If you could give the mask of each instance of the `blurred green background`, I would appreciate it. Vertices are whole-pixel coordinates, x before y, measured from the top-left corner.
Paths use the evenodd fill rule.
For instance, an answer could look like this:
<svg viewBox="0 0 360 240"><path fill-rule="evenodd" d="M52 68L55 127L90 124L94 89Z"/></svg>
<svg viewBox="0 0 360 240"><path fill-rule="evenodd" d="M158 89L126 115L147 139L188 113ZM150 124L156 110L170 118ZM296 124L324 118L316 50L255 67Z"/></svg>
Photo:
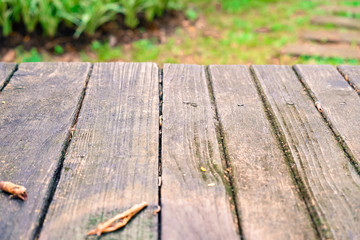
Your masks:
<svg viewBox="0 0 360 240"><path fill-rule="evenodd" d="M281 54L281 50L285 45L298 42L301 30L334 29L334 25L316 26L310 24L311 17L325 14L319 7L328 5L349 6L360 6L360 1L348 0L343 1L325 0L202 0L195 1L181 0L41 0L0 0L0 45L1 61L13 61L17 62L36 61L150 61L158 63L231 64L293 64L297 63L358 64L358 60L354 59L312 57L306 56L295 57ZM348 16L342 13L343 17L360 18L360 16ZM357 44L352 44L353 48L358 48Z"/></svg>

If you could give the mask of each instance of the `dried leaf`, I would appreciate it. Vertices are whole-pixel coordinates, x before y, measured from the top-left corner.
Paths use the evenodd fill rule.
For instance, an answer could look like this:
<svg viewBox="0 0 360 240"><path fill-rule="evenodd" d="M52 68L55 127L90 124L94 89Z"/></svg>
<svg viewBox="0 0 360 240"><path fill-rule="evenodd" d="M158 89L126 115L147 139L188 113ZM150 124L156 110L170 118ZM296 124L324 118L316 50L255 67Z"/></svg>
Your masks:
<svg viewBox="0 0 360 240"><path fill-rule="evenodd" d="M2 181L0 183L0 190L10 193L12 196L10 197L17 197L25 201L26 199L27 201L27 197L26 188L23 186L14 184L14 183Z"/></svg>
<svg viewBox="0 0 360 240"><path fill-rule="evenodd" d="M134 205L133 207L126 211L122 213L117 215L103 223L98 224L97 228L88 232L87 235L95 235L99 236L103 233L111 232L119 229L127 224L130 219L148 205L148 203L146 202L142 202L142 203Z"/></svg>
<svg viewBox="0 0 360 240"><path fill-rule="evenodd" d="M157 208L153 213L155 215L156 215L161 211L161 207L159 205Z"/></svg>

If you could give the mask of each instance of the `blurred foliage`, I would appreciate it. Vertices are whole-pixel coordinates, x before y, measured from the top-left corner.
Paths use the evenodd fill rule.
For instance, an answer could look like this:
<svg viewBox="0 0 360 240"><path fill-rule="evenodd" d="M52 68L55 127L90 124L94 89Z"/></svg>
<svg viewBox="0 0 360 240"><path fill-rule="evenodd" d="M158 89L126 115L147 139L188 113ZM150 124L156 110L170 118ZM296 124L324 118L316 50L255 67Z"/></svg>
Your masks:
<svg viewBox="0 0 360 240"><path fill-rule="evenodd" d="M97 54L98 61L102 61L101 62L105 61L109 61L118 59L122 57L123 55L121 47L110 47L110 46L107 42L103 44L102 44L98 41L93 41L91 45L91 50L96 54Z"/></svg>
<svg viewBox="0 0 360 240"><path fill-rule="evenodd" d="M154 39L149 39L151 40L146 39L142 39L133 43L133 46L134 50L132 56L133 61L137 61L141 62L152 61L158 57L160 52L159 48L155 45L156 40Z"/></svg>
<svg viewBox="0 0 360 240"><path fill-rule="evenodd" d="M22 46L18 46L20 47L16 48L17 55L21 55L22 57L22 62L39 62L43 61L43 58L41 54L40 55L36 49L37 48L33 48L29 51L24 51L23 47Z"/></svg>
<svg viewBox="0 0 360 240"><path fill-rule="evenodd" d="M251 6L251 8L262 7L260 6L266 4L276 2L279 0L225 0L223 1L222 2L222 9L227 12L232 13L236 13L240 11L244 11L249 9Z"/></svg>
<svg viewBox="0 0 360 240"><path fill-rule="evenodd" d="M360 5L360 1L358 0L354 0L352 1L342 1L342 4L346 6L350 6L359 7Z"/></svg>
<svg viewBox="0 0 360 240"><path fill-rule="evenodd" d="M325 64L340 65L344 64L357 65L359 64L359 61L356 59L352 59L334 58L327 57L311 56L300 56L299 61L303 63L303 62L308 63Z"/></svg>
<svg viewBox="0 0 360 240"><path fill-rule="evenodd" d="M185 14L187 18L188 19L192 21L194 21L198 18L198 14L194 9L190 8L186 10L185 13Z"/></svg>
<svg viewBox="0 0 360 240"><path fill-rule="evenodd" d="M55 53L59 55L63 54L64 52L64 50L62 46L58 45L57 44L54 48Z"/></svg>
<svg viewBox="0 0 360 240"><path fill-rule="evenodd" d="M188 23L179 23L173 34L168 36L161 43L156 39L151 38L143 39L121 46L110 47L109 39L94 41L86 48L78 53L78 60L95 62L100 61L150 61L160 63L193 63L206 65L211 64L294 64L298 63L319 64L359 64L358 60L353 59L310 57L306 56L294 57L280 54L281 50L285 45L297 42L299 34L305 30L315 30L334 29L334 26L317 26L310 23L311 16L326 14L317 7L323 5L335 5L360 6L360 2L356 0L346 0L335 2L336 0L224 0L199 0L195 1L185 0L165 0L149 1L129 0L117 11L121 14L132 16L126 23L134 27L138 23L137 14L140 13L147 16L149 20L156 16L161 15L160 9L181 9L187 19ZM95 31L96 27L87 27L87 24L99 24L92 22L100 18L88 20L81 16L81 11L92 12L90 5L95 9L102 7L106 9L106 4L115 4L115 1L104 0L102 6L96 6L96 0L84 2L77 0L78 7L72 9L67 5L68 11L76 13L65 17L61 20L68 24L78 26L78 34L85 32L90 33ZM40 54L36 50L26 51L19 49L16 61L32 60L40 60L51 61L53 56L39 50ZM61 46L54 46L55 55L62 55L64 50ZM109 19L114 18L117 12L112 16L105 14L107 10L103 10L104 15ZM155 2L162 5L155 10L149 6L155 6ZM6 12L2 16L10 13L3 10L0 4L0 12ZM145 28L138 28L140 32L145 33ZM146 3L146 7L140 7L145 5L139 5L135 3ZM134 12L125 11L126 6ZM54 0L52 4L57 4L59 0ZM102 16L101 12L96 12L97 16ZM85 5L89 8L81 10ZM352 47L359 47L354 43ZM34 3L42 0L33 0ZM9 2L9 0L0 0L1 1ZM60 2L70 2L74 0Z"/></svg>
<svg viewBox="0 0 360 240"><path fill-rule="evenodd" d="M0 26L2 29L2 35L7 36L10 34L15 23L22 23L28 32L33 32L39 23L42 28L44 35L49 36L54 36L58 29L60 23L63 23L70 27L74 27L76 30L74 36L78 37L84 32L91 35L95 32L97 28L107 22L114 20L117 14L122 14L124 17L124 21L127 26L133 28L137 26L139 22L139 14L144 14L147 20L150 21L156 16L161 16L166 9L175 9L180 6L176 0L0 0Z"/></svg>

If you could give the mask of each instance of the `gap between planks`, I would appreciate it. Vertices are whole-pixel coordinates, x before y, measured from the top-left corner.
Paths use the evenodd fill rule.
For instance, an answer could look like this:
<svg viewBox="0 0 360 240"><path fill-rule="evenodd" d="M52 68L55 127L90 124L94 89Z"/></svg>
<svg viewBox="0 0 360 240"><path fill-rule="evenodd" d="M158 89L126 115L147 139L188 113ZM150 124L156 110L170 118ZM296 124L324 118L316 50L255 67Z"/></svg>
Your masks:
<svg viewBox="0 0 360 240"><path fill-rule="evenodd" d="M164 184L162 188L162 202L163 206L162 225L162 239L168 239L200 238L215 239L224 238L239 239L239 231L231 204L231 190L224 177L224 169L213 118L214 114L207 82L205 67L198 65L181 65L166 64L164 68L164 96L163 151L162 155Z"/></svg>
<svg viewBox="0 0 360 240"><path fill-rule="evenodd" d="M48 191L46 195L46 205L41 209L41 213L38 225L34 232L33 239L39 239L44 222L48 211L54 196L61 174L63 166L63 162L65 158L73 136L81 109L86 95L87 88L94 66L92 63L86 79L85 85L82 91L81 97L76 108L76 114L74 118L68 133L65 145L61 152L60 161L59 159L58 165L51 182ZM161 180L162 168L161 164L162 134L162 103L163 95L162 90L163 70L159 68L158 76L159 98L159 131L158 138L159 136L158 155L158 179L159 183L158 188L158 204L161 208ZM158 214L158 239L161 239L161 209ZM9 78L10 78L17 69L17 66Z"/></svg>
<svg viewBox="0 0 360 240"><path fill-rule="evenodd" d="M338 71L344 78L348 83L358 94L360 97L360 88L359 90L360 84L360 77L354 76L353 75L356 71L354 68L354 72L348 71L351 70L351 66L338 66L337 69Z"/></svg>
<svg viewBox="0 0 360 240"><path fill-rule="evenodd" d="M5 79L2 85L0 85L0 92L2 92L6 86L7 86L10 81L10 80L15 73L18 69L19 65L18 67L18 64L15 64L13 67L12 71L10 73Z"/></svg>
<svg viewBox="0 0 360 240"><path fill-rule="evenodd" d="M322 112L323 113L320 113L323 119L328 126L336 140L338 142L349 161L358 175L360 176L360 167L354 155L351 151L349 147L344 140L341 135L336 129L330 120L326 113ZM299 80L309 96L313 102L315 108L315 104L318 100L314 93L311 89L305 82L302 78L299 72L300 71L296 69L296 65L292 67ZM344 80L346 81L345 77ZM337 71L339 71L338 68Z"/></svg>
<svg viewBox="0 0 360 240"><path fill-rule="evenodd" d="M62 151L61 157L59 161L58 166L54 175L53 180L50 184L49 192L47 194L47 203L48 203L42 211L41 216L40 223L34 235L34 238L38 237L49 206L50 206L52 198L55 192L58 181L60 177L62 166L62 162L64 159L68 148L71 142L72 136L72 131L76 126L76 125L80 110L86 94L87 85L94 65L91 65L82 93L81 98L77 106L75 118L73 120L72 127L69 131L67 140L65 145ZM220 137L218 144L221 150L221 154L224 159L226 168L231 168L231 164L227 158L226 147L223 137L222 128L218 116L216 104L211 83L211 78L209 74L207 67L206 69L206 73L209 92L211 98L211 102L214 108L214 112L216 117L216 124L218 138ZM159 68L159 101L160 99L159 108L159 177L159 206L161 206L161 150L162 146L161 142L162 136L162 126L161 122L162 112L162 79L163 81L162 69ZM266 110L266 99L264 99L262 95L261 88L256 81L253 74L253 79L255 82L258 89L258 93L263 101L263 103ZM2 91L10 80L12 75L16 72L18 65L16 66L1 89ZM241 227L240 220L237 208L235 201L234 201L239 228L241 234ZM333 132L336 137L336 134L332 128L331 124L322 113L323 118L328 124L330 128ZM229 180L229 184L233 190L231 171L228 174ZM161 211L158 215L159 221L159 233L161 233ZM275 124L271 118L271 113L267 112L270 121L275 129L277 127L272 124ZM281 144L285 157L287 156L286 149ZM232 191L232 198L235 199L235 193L236 192ZM277 135L280 142L281 142L281 135ZM161 234L159 234L157 239L161 239ZM309 94L314 102L316 100ZM305 86L307 91L310 90ZM343 148L345 152L346 154L346 149ZM342 144L343 140L339 142Z"/></svg>
<svg viewBox="0 0 360 240"><path fill-rule="evenodd" d="M41 210L39 221L37 226L34 232L33 239L39 239L44 222L48 211L53 199L55 193L57 188L58 183L60 179L64 161L66 154L71 142L75 129L78 119L85 97L87 88L93 69L94 65L92 63L86 78L82 92L80 98L76 107L76 112L67 136L63 149L62 149L60 158L57 164L57 167L51 180L49 184L49 187L44 200L45 204Z"/></svg>
<svg viewBox="0 0 360 240"><path fill-rule="evenodd" d="M163 101L163 69L158 66L158 80L159 100L159 130L158 137L159 135L158 144L158 195L158 205L160 208L160 212L158 212L158 240L161 240L161 232L162 214L161 207L162 209L161 200L161 195L162 175L162 121L163 115L162 111Z"/></svg>
<svg viewBox="0 0 360 240"><path fill-rule="evenodd" d="M240 239L244 239L240 216L239 209L236 202L237 197L236 195L236 191L233 180L234 179L232 165L226 149L226 143L225 143L223 127L220 121L214 93L213 84L212 85L211 75L209 71L209 66L205 66L205 73L210 99L214 114L215 118L214 119L214 124L215 126L219 149L223 167L226 183L223 184L229 184L232 193L227 193L231 196L230 204L235 208L236 224L237 222L240 238Z"/></svg>
<svg viewBox="0 0 360 240"><path fill-rule="evenodd" d="M146 239L157 235L158 216L154 216L151 208L158 207L158 153L159 113L158 70L155 64L123 63L100 63L95 65L86 92L87 96L81 109L76 129L77 133L73 138L66 155L60 180L42 230L40 237L46 239L52 236L62 238L82 238L83 234L99 222L139 200L145 200L150 203L144 213L130 221L127 227L114 234L125 237L134 234ZM84 178L92 180L83 182ZM105 201L98 201L99 197ZM99 219L94 222L94 217ZM66 227L69 223L72 227Z"/></svg>
<svg viewBox="0 0 360 240"><path fill-rule="evenodd" d="M274 113L286 138L295 161L298 170L308 192L313 200L312 202L322 221L326 223L330 228L335 238L345 238L351 236L358 236L359 232L358 225L360 220L356 217L359 206L359 199L360 195L359 188L359 179L338 143L309 96L291 67L285 66L254 66L255 71L261 84ZM316 73L306 79L308 83L320 82L317 86L312 89L316 94L319 90L319 86L323 91L328 88L333 89L337 87L329 82L321 81L321 75L316 74L317 70L308 68L308 72ZM341 82L341 86L347 85L342 78L338 75L337 80ZM332 98L338 96L334 90L332 93L327 95ZM319 95L320 101L325 99ZM333 67L331 72L336 72ZM349 86L346 89L352 91ZM330 103L325 101L328 107ZM357 101L357 95L353 94L354 95ZM335 101L332 105L337 105ZM306 76L303 70L303 76ZM324 110L326 106L324 103Z"/></svg>
<svg viewBox="0 0 360 240"><path fill-rule="evenodd" d="M292 180L290 171L277 140L273 129L264 109L263 104L250 73L249 67L244 65L233 65L225 66L212 64L209 68L213 80L214 92L219 113L219 119L222 124L229 156L233 165L234 183L238 192L237 202L241 215L243 235L245 239L313 239L317 238L304 202L298 195L298 191Z"/></svg>
<svg viewBox="0 0 360 240"><path fill-rule="evenodd" d="M19 65L19 70L12 76L11 80L0 96L4 100L1 106L4 110L0 119L2 134L0 157L2 166L0 173L6 180L23 183L31 193L36 193L23 204L19 205L17 200L2 205L4 212L4 218L0 220L0 226L3 237L12 239L33 238L41 220L43 210L48 203L48 195L66 143L68 138L68 134L76 114L77 107L81 97L84 84L86 80L91 64L87 63L26 63ZM6 200L1 194L1 201ZM64 75L64 70L69 74ZM5 77L2 75L2 81L9 73Z"/></svg>
<svg viewBox="0 0 360 240"><path fill-rule="evenodd" d="M305 187L304 183L300 176L298 169L296 167L294 158L291 153L287 140L284 134L279 126L279 123L263 89L260 83L254 70L253 66L251 66L250 69L253 81L256 87L259 96L260 96L266 116L268 119L274 131L279 145L282 151L292 179L294 184L298 190L298 194L299 198L303 201L305 205L311 220L312 225L319 239L325 238L332 237L331 235L322 231L321 226L320 218L316 210L311 203L311 198Z"/></svg>

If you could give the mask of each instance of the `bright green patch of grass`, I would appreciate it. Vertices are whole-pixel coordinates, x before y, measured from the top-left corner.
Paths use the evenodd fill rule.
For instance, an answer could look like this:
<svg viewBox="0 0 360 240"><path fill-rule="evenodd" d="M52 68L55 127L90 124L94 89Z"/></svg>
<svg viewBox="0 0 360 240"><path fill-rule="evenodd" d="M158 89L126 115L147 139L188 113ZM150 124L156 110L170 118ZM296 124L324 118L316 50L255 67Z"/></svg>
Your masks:
<svg viewBox="0 0 360 240"><path fill-rule="evenodd" d="M43 56L38 52L36 48L33 48L29 51L24 51L23 47L21 46L16 49L17 56L18 55L22 56L21 59L22 62L39 62L43 61Z"/></svg>
<svg viewBox="0 0 360 240"><path fill-rule="evenodd" d="M348 0L346 1L341 1L341 4L345 6L347 6L360 7L360 2L358 0L354 0L350 1L352 0Z"/></svg>
<svg viewBox="0 0 360 240"><path fill-rule="evenodd" d="M107 43L105 43L103 44L98 41L93 41L91 45L91 49L97 56L97 60L100 61L109 61L118 59L122 57L123 57L123 55L121 47L118 46L114 47L109 47L111 46Z"/></svg>
<svg viewBox="0 0 360 240"><path fill-rule="evenodd" d="M198 14L197 11L193 10L195 9L190 8L186 10L185 13L186 16L189 20L194 21L198 18Z"/></svg>
<svg viewBox="0 0 360 240"><path fill-rule="evenodd" d="M343 64L354 65L358 65L359 63L360 62L356 59L352 59L334 58L327 58L315 56L310 57L308 56L300 56L299 61L299 63L303 63L320 64L324 64L339 65Z"/></svg>
<svg viewBox="0 0 360 240"><path fill-rule="evenodd" d="M64 50L62 46L58 45L57 44L54 48L55 54L56 54L60 55L64 53Z"/></svg>

